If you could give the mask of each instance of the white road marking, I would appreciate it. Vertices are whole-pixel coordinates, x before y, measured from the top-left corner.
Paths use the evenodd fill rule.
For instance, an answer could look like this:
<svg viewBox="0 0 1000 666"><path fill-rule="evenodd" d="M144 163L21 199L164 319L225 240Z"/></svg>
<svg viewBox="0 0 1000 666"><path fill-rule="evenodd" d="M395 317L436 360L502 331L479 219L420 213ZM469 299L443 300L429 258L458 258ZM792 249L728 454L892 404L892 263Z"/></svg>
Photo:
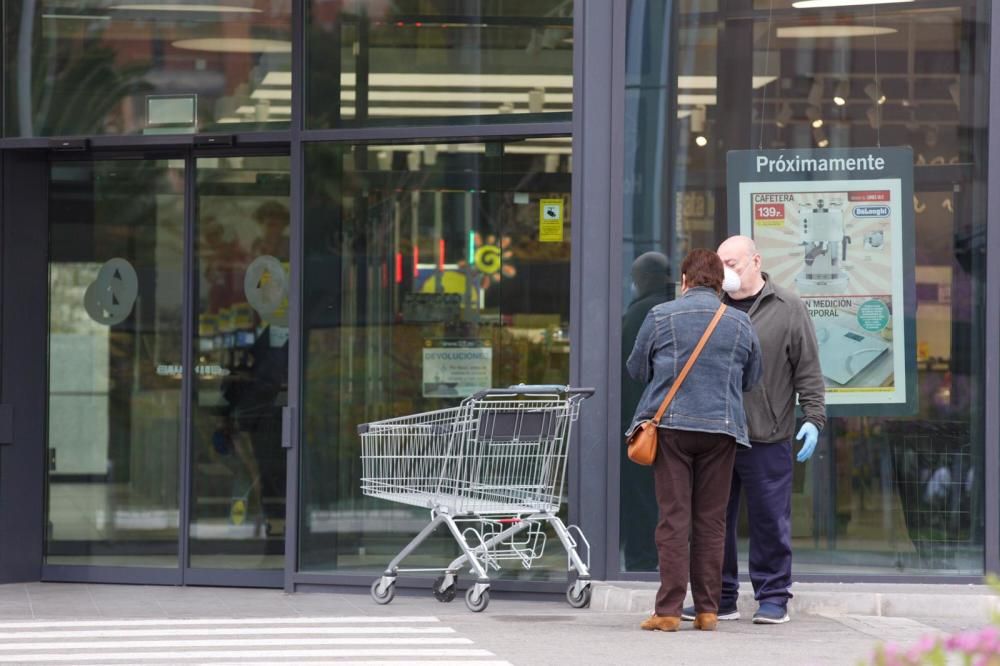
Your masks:
<svg viewBox="0 0 1000 666"><path fill-rule="evenodd" d="M181 638L170 640L131 640L126 643L119 641L67 641L58 643L60 650L91 649L112 649L120 647L124 644L131 648L265 647L284 646L382 645L465 645L473 643L469 638L435 638L411 637L405 638L383 637L361 637L307 638L295 637L287 638L187 639ZM0 652L35 650L49 650L53 647L50 641L34 643L12 643L0 644Z"/></svg>
<svg viewBox="0 0 1000 666"><path fill-rule="evenodd" d="M335 662L336 666L426 666L433 663L441 663L447 666L513 666L509 661L492 659L478 660L453 660L441 661L440 659L430 662L423 660L385 660L379 659L361 661L351 660L347 661L339 660ZM189 666L247 666L247 662L219 662L213 661ZM252 661L253 666L267 666L271 664L287 664L291 662L270 661L266 662Z"/></svg>
<svg viewBox="0 0 1000 666"><path fill-rule="evenodd" d="M204 664L208 666L260 666L264 664L301 664L307 660L369 666L417 666L432 663L436 666L512 666L488 650L475 648L472 640L457 635L453 628L439 624L439 618L430 616L342 617L224 618L116 620L87 620L0 622L0 664L144 664Z"/></svg>
<svg viewBox="0 0 1000 666"><path fill-rule="evenodd" d="M0 640L18 639L109 638L153 637L160 636L227 636L250 635L258 636L263 632L272 635L334 635L349 634L354 635L393 634L450 634L456 631L449 627L402 627L398 626L372 627L314 626L316 627L294 626L293 627L243 628L236 627L220 628L205 628L195 627L184 629L169 628L165 629L109 629L0 632Z"/></svg>
<svg viewBox="0 0 1000 666"><path fill-rule="evenodd" d="M124 620L46 621L0 622L0 630L16 628L70 627L131 626L155 626L170 625L185 626L270 625L293 624L383 624L437 623L441 621L436 617L430 616L347 616L343 617L324 617L226 618Z"/></svg>
<svg viewBox="0 0 1000 666"><path fill-rule="evenodd" d="M221 651L199 650L197 651L105 652L77 653L68 654L60 653L48 653L21 655L0 655L0 663L78 662L93 661L124 661L138 664L144 661L168 661L173 662L196 659L211 659L216 656L228 659L258 659L271 656L259 650L245 651ZM283 650L273 656L280 658L289 659L363 657L495 657L489 650L477 649L397 649L376 648L370 649ZM435 663L449 664L436 659Z"/></svg>

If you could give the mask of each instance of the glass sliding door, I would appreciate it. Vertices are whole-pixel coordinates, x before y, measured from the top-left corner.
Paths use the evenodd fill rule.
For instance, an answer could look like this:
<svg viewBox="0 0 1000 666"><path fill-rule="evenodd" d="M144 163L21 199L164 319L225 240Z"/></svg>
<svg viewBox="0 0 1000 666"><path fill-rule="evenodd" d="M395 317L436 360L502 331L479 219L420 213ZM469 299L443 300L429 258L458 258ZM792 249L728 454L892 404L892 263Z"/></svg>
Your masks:
<svg viewBox="0 0 1000 666"><path fill-rule="evenodd" d="M195 277L196 327L193 338L194 373L192 404L190 567L217 569L283 569L287 454L281 442L282 409L288 405L288 303L290 266L289 157L285 156L196 157Z"/></svg>
<svg viewBox="0 0 1000 666"><path fill-rule="evenodd" d="M50 579L58 579L75 566L103 568L96 578L109 581L195 583L277 585L284 565L286 452L282 445L282 415L288 403L288 302L290 266L289 163L288 155L203 157L179 151L169 159L52 159L49 189L49 349L47 521L46 564ZM241 571L219 579L218 569Z"/></svg>
<svg viewBox="0 0 1000 666"><path fill-rule="evenodd" d="M46 565L73 564L103 566L178 567L180 421L182 397L180 368L182 344L184 232L184 160L85 161L51 163L49 199L49 350L47 522Z"/></svg>

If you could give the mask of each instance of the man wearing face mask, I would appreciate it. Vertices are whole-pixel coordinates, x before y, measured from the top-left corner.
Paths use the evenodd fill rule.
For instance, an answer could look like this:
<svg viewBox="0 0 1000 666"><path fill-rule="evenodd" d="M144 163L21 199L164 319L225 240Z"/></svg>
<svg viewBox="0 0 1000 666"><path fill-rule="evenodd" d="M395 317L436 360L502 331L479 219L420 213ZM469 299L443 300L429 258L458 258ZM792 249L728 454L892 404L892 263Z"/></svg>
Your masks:
<svg viewBox="0 0 1000 666"><path fill-rule="evenodd" d="M738 620L737 600L739 588L736 533L741 488L746 493L749 529L749 573L759 607L752 620L757 624L779 624L789 621L786 604L791 596L791 544L792 436L796 431L796 396L805 418L794 439L804 442L795 457L801 463L811 458L825 422L825 392L815 331L804 302L794 293L774 283L761 269L761 258L751 237L733 236L717 248L725 270L723 302L747 313L762 345L763 381L743 396L751 447L737 452L728 507L722 592L718 620ZM694 608L685 608L683 619L694 619Z"/></svg>
<svg viewBox="0 0 1000 666"><path fill-rule="evenodd" d="M622 320L622 409L622 433L627 429L645 388L644 384L633 379L626 370L625 363L633 348L639 331L650 309L673 298L673 285L670 279L669 262L666 256L658 252L646 252L635 259L631 268L630 300ZM626 571L657 571L658 557L654 536L659 510L654 490L652 467L639 466L628 460L625 447L619 447L621 451L621 516L622 542Z"/></svg>

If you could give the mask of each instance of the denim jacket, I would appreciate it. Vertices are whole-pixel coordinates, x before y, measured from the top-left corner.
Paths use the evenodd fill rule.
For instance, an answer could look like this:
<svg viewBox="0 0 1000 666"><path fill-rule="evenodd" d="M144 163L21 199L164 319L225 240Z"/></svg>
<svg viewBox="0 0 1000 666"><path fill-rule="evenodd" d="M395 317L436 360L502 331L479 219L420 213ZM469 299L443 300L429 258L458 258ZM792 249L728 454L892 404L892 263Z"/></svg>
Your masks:
<svg viewBox="0 0 1000 666"><path fill-rule="evenodd" d="M728 434L740 445L750 447L743 404L743 393L757 384L761 376L760 343L746 314L729 306L661 420L660 428ZM650 310L640 330L633 349L627 361L627 369L632 377L646 385L627 435L642 421L652 418L710 322L720 303L719 297L710 288L694 287L676 300L658 305Z"/></svg>

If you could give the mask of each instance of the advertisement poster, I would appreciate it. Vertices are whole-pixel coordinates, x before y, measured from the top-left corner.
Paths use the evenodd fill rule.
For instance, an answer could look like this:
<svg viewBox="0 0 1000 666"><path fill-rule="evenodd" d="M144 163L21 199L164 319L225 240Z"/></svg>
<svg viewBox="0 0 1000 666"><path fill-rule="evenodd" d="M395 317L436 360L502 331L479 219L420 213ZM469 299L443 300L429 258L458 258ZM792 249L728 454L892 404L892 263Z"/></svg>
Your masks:
<svg viewBox="0 0 1000 666"><path fill-rule="evenodd" d="M423 352L423 365L422 376L423 398L464 398L479 390L492 387L492 349L486 340L434 339L425 341Z"/></svg>
<svg viewBox="0 0 1000 666"><path fill-rule="evenodd" d="M913 399L913 342L912 156L908 148L798 151L735 151L729 154L730 190L730 216L736 215L738 233L754 238L765 271L771 280L797 293L804 300L815 327L829 405L906 404Z"/></svg>

